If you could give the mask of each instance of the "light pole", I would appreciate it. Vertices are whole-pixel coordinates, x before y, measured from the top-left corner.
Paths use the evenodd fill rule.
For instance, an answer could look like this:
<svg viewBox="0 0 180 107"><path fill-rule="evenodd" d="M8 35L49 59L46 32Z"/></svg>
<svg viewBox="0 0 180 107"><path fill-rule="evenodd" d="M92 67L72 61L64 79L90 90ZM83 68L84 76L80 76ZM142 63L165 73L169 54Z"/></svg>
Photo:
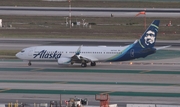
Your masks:
<svg viewBox="0 0 180 107"><path fill-rule="evenodd" d="M64 17L66 18L66 27L68 24L68 17Z"/></svg>
<svg viewBox="0 0 180 107"><path fill-rule="evenodd" d="M83 27L84 27L85 21L85 19L82 19L83 23Z"/></svg>
<svg viewBox="0 0 180 107"><path fill-rule="evenodd" d="M71 29L71 0L69 0L69 23Z"/></svg>

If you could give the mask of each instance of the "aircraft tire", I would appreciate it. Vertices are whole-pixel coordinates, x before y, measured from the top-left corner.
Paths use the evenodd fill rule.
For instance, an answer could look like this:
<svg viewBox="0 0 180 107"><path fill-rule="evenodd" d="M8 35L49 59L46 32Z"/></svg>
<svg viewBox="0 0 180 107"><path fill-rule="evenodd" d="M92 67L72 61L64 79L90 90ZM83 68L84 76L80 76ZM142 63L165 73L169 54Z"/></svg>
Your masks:
<svg viewBox="0 0 180 107"><path fill-rule="evenodd" d="M29 60L28 66L31 66L32 65L30 61Z"/></svg>
<svg viewBox="0 0 180 107"><path fill-rule="evenodd" d="M83 63L82 62L81 67L87 67L87 63Z"/></svg>
<svg viewBox="0 0 180 107"><path fill-rule="evenodd" d="M91 66L96 66L96 62L91 62Z"/></svg>

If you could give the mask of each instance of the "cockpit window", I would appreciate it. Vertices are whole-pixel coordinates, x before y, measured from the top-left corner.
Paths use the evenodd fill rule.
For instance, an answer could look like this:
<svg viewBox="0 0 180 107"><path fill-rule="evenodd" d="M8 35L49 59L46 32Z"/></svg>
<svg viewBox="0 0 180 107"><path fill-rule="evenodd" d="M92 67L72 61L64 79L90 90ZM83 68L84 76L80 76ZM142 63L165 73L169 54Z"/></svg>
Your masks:
<svg viewBox="0 0 180 107"><path fill-rule="evenodd" d="M21 53L25 52L26 51L22 50Z"/></svg>

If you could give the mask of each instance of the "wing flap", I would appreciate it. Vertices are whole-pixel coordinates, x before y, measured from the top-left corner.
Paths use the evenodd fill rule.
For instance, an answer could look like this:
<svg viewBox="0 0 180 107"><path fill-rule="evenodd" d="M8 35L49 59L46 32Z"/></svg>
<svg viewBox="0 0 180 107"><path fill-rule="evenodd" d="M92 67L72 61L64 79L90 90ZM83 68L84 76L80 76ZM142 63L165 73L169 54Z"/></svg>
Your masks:
<svg viewBox="0 0 180 107"><path fill-rule="evenodd" d="M91 56L87 56L81 55L81 49L83 45L81 45L77 50L77 51L71 58L71 62L75 62L80 63L85 61L86 62L93 62L98 61L98 59Z"/></svg>
<svg viewBox="0 0 180 107"><path fill-rule="evenodd" d="M74 55L75 56L71 57L71 61L78 62L83 62L84 61L89 62L93 62L98 61L98 59L93 57L88 56Z"/></svg>
<svg viewBox="0 0 180 107"><path fill-rule="evenodd" d="M91 56L81 56L83 60L85 60L89 62L94 62L98 61L98 59Z"/></svg>

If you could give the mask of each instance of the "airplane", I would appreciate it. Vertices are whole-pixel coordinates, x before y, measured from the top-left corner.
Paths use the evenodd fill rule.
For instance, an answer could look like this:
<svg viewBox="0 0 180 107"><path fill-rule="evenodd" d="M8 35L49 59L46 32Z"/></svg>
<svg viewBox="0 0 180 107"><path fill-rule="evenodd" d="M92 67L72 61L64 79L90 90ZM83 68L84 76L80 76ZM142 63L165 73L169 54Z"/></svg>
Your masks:
<svg viewBox="0 0 180 107"><path fill-rule="evenodd" d="M69 64L73 65L75 63L80 63L82 67L86 67L88 62L92 66L96 66L96 62L110 62L125 61L132 60L138 58L144 58L149 55L153 54L157 51L155 50L163 49L168 47L170 46L164 46L159 48L155 48L154 46L156 41L156 37L158 32L160 20L154 20L146 30L143 34L140 39L129 45L125 46L110 46L112 47L104 46L82 46L84 45L78 46L38 46L30 47L23 49L15 55L18 57L18 58L29 62L28 65L31 66L31 61L57 61L58 65L65 64Z"/></svg>

